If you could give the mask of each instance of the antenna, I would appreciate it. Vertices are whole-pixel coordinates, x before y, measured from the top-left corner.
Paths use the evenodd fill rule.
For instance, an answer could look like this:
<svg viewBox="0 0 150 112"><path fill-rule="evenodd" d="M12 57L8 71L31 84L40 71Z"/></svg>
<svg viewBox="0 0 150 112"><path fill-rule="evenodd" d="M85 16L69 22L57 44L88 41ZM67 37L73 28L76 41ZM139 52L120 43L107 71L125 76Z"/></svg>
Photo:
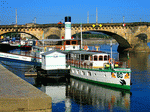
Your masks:
<svg viewBox="0 0 150 112"><path fill-rule="evenodd" d="M35 19L34 22L36 25L36 17L33 19Z"/></svg>
<svg viewBox="0 0 150 112"><path fill-rule="evenodd" d="M87 17L87 23L89 23L89 12L88 10Z"/></svg>
<svg viewBox="0 0 150 112"><path fill-rule="evenodd" d="M96 25L98 22L98 15L97 6L96 9Z"/></svg>
<svg viewBox="0 0 150 112"><path fill-rule="evenodd" d="M17 8L16 10L16 26L17 24Z"/></svg>
<svg viewBox="0 0 150 112"><path fill-rule="evenodd" d="M111 23L113 23L113 18L111 18Z"/></svg>

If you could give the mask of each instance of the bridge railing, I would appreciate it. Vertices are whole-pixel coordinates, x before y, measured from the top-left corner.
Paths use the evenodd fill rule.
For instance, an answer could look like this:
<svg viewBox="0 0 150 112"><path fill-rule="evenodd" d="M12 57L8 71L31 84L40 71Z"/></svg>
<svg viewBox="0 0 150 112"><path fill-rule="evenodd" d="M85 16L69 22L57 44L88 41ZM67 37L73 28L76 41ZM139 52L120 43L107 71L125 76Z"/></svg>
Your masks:
<svg viewBox="0 0 150 112"><path fill-rule="evenodd" d="M1 30L2 29L15 28L40 28L55 27L64 28L65 26L65 24L58 24L54 23L52 24L32 24L18 25L0 25ZM84 23L83 22L82 27L92 27L93 24L97 25L94 27L99 27L100 24L104 27L109 26L123 26L123 23L98 23L99 24L93 23ZM142 26L143 25L150 26L150 22L134 22L130 23L125 23L127 27L128 26ZM80 27L80 23L78 23L74 24L76 23L70 25L73 27Z"/></svg>

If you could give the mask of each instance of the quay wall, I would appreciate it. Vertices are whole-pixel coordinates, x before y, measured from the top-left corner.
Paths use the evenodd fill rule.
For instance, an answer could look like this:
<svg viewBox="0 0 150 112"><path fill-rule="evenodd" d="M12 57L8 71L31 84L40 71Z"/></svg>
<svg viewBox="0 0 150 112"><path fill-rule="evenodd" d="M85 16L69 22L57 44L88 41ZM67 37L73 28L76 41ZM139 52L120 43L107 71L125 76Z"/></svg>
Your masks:
<svg viewBox="0 0 150 112"><path fill-rule="evenodd" d="M5 112L51 112L52 110L52 101L51 97L41 91L32 85L22 79L14 74L10 71L4 67L0 64L0 111Z"/></svg>

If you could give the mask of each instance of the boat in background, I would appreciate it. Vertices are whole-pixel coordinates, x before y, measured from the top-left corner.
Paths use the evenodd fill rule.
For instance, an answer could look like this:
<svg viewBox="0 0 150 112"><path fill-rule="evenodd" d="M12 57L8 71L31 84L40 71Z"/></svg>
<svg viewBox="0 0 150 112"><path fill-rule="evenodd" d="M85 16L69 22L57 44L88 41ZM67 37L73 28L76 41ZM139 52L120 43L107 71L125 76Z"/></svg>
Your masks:
<svg viewBox="0 0 150 112"><path fill-rule="evenodd" d="M21 50L31 50L34 45L35 47L36 40L30 39L28 40L20 40L20 45L19 46Z"/></svg>
<svg viewBox="0 0 150 112"><path fill-rule="evenodd" d="M32 56L42 58L42 55L41 54L46 52L53 51L66 51L75 50L79 50L81 49L81 45L79 44L81 44L81 40L69 39L65 40L67 39L45 39L37 41L36 40L36 45L32 47L32 52L31 50ZM40 59L37 60L35 61L42 62L42 59L38 60Z"/></svg>

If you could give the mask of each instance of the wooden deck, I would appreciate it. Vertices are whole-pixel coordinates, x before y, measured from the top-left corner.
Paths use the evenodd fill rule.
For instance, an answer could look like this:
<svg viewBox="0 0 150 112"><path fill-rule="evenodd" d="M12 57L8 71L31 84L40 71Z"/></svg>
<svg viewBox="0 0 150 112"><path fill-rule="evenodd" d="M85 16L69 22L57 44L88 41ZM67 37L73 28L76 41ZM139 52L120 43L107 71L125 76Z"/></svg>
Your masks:
<svg viewBox="0 0 150 112"><path fill-rule="evenodd" d="M51 112L52 110L52 101L51 97L47 95L38 89L22 79L11 72L1 65L0 66L0 111L5 112L41 112Z"/></svg>

